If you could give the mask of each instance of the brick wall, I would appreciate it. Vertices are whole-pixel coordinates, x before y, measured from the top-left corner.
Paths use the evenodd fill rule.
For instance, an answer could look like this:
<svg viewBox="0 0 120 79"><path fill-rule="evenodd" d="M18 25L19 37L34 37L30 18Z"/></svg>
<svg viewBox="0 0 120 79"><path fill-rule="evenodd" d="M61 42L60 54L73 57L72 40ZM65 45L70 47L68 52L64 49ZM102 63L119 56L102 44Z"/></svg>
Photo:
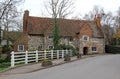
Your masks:
<svg viewBox="0 0 120 79"><path fill-rule="evenodd" d="M14 51L18 51L18 45L24 45L24 51L28 50L28 35L26 34L24 34L15 42L14 47Z"/></svg>
<svg viewBox="0 0 120 79"><path fill-rule="evenodd" d="M82 36L84 35L88 35L90 39L92 36L92 31L88 24L87 23L81 28L80 33L80 38L84 37Z"/></svg>

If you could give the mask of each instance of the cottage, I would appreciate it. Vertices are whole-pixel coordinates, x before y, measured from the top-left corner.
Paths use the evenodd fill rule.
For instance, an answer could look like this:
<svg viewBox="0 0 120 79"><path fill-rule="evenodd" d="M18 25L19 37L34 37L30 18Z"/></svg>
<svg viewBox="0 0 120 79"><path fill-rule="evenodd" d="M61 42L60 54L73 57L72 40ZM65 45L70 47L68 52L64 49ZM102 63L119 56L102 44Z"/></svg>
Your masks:
<svg viewBox="0 0 120 79"><path fill-rule="evenodd" d="M100 20L100 16L94 17L96 18L92 21L85 20L81 20L63 19L59 19L58 26L59 24L59 36L61 37L60 40L60 44L64 44L73 46L78 49L79 49L79 52L83 54L101 53L105 52L104 51L104 34L101 27ZM29 16L29 11L25 11L23 19L23 33L24 33L16 42L14 46L14 50L17 51L34 50L42 50L55 48L53 46L53 28L54 30L53 23L53 19L51 18L43 18L39 17Z"/></svg>
<svg viewBox="0 0 120 79"><path fill-rule="evenodd" d="M23 34L22 32L14 31L6 31L2 30L1 32L2 32L1 36L2 40L1 38L1 44L2 46L7 45L13 45L18 38Z"/></svg>

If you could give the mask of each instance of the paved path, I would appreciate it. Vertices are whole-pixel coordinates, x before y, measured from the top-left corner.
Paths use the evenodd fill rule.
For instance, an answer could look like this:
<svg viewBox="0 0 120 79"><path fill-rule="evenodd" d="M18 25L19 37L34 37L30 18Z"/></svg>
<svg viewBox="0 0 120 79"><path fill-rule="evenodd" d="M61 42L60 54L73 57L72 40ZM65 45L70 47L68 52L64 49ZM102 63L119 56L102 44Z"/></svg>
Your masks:
<svg viewBox="0 0 120 79"><path fill-rule="evenodd" d="M40 70L44 69L47 67L43 67L42 68L41 63L35 63L37 64L34 63L32 64L30 64L21 66L8 69L7 70L7 71L0 73L0 75L6 75L15 74L19 74L28 73ZM64 59L59 59L51 61L53 62L53 66L60 65L60 64L64 64L65 63ZM99 54L95 54L97 55L90 55L82 56L82 60L84 58L90 57L93 56L91 57L95 56L99 55L99 56L101 55ZM77 60L78 60L77 57L71 57L71 62ZM100 54L102 55L104 55L104 54Z"/></svg>
<svg viewBox="0 0 120 79"><path fill-rule="evenodd" d="M21 74L33 72L44 69L46 69L46 67L42 67L40 62L38 63L36 63L25 65L12 68L9 69L5 71L0 73L0 75L6 75L17 74ZM66 63L65 62L64 59L59 59L51 61L53 62L53 65L49 67L51 67L56 66L62 64ZM71 60L71 62L79 59L76 58L78 57L72 57ZM86 57L88 57L87 55ZM84 56L83 58L85 58ZM47 68L49 68L48 66Z"/></svg>
<svg viewBox="0 0 120 79"><path fill-rule="evenodd" d="M38 71L30 73L23 74L7 75L0 75L0 79L120 79L120 55L105 55L103 56L98 56L84 59L69 63L54 67Z"/></svg>

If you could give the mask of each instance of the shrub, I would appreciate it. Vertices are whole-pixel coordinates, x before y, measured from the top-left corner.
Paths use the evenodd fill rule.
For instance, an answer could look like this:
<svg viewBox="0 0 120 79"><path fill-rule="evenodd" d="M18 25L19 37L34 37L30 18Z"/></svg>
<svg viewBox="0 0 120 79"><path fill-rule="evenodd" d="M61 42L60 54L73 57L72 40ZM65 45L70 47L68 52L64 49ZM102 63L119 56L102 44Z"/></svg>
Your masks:
<svg viewBox="0 0 120 79"><path fill-rule="evenodd" d="M2 48L2 52L5 53L7 53L11 51L12 50L12 46L10 45L4 45Z"/></svg>
<svg viewBox="0 0 120 79"><path fill-rule="evenodd" d="M42 61L42 65L43 67L50 66L52 65L52 61L48 59L43 59Z"/></svg>
<svg viewBox="0 0 120 79"><path fill-rule="evenodd" d="M77 51L76 50L73 46L62 44L61 43L58 47L58 50L67 50L65 49L70 50L72 50L72 55L75 56Z"/></svg>
<svg viewBox="0 0 120 79"><path fill-rule="evenodd" d="M10 62L3 62L1 63L0 64L0 71L1 71L9 67L10 67Z"/></svg>
<svg viewBox="0 0 120 79"><path fill-rule="evenodd" d="M81 58L81 54L80 53L76 53L76 55L78 59Z"/></svg>
<svg viewBox="0 0 120 79"><path fill-rule="evenodd" d="M66 54L64 58L64 61L70 61L71 59L70 55L68 54Z"/></svg>
<svg viewBox="0 0 120 79"><path fill-rule="evenodd" d="M10 61L7 54L1 54L0 57L0 63L5 62L6 62Z"/></svg>
<svg viewBox="0 0 120 79"><path fill-rule="evenodd" d="M105 48L106 53L110 53L115 54L119 53L120 55L120 46L108 45L106 45Z"/></svg>
<svg viewBox="0 0 120 79"><path fill-rule="evenodd" d="M3 54L7 54L7 58L9 61L10 57L10 54L12 50L12 46L10 45L4 45L2 48L2 52Z"/></svg>

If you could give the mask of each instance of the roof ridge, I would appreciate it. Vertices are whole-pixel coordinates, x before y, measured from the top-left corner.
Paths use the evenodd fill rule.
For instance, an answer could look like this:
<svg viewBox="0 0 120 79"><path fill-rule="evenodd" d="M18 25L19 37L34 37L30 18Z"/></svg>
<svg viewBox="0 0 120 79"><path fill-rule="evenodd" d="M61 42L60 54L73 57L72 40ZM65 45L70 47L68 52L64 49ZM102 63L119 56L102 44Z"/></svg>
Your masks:
<svg viewBox="0 0 120 79"><path fill-rule="evenodd" d="M88 22L94 22L94 20L83 20L75 19L63 18L56 18L62 20L75 21ZM52 19L54 18L47 17L43 17L33 16L29 16L30 18L34 18L47 19Z"/></svg>

